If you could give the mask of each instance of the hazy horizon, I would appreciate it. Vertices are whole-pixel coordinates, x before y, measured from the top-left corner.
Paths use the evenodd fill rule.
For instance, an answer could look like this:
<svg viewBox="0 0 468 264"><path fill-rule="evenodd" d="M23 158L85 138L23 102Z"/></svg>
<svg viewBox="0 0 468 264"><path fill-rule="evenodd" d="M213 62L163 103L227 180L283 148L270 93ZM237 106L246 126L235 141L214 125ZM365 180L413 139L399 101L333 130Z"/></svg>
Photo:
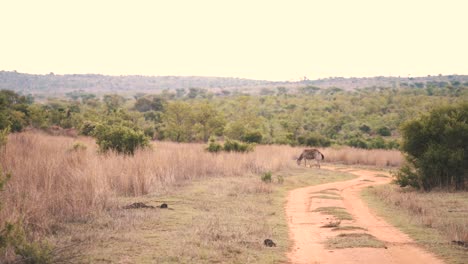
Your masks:
<svg viewBox="0 0 468 264"><path fill-rule="evenodd" d="M306 77L311 80L332 77L372 77L377 76L424 77L428 75L468 74L468 38L465 34L467 24L464 18L464 11L468 9L468 2L454 0L443 1L394 1L383 3L371 0L314 2L308 1L291 1L287 3L268 1L238 1L234 2L208 1L81 1L72 3L63 1L25 1L1 2L0 28L3 34L0 44L0 70L34 74L100 74L104 75L185 76L228 77L275 81L296 81Z"/></svg>

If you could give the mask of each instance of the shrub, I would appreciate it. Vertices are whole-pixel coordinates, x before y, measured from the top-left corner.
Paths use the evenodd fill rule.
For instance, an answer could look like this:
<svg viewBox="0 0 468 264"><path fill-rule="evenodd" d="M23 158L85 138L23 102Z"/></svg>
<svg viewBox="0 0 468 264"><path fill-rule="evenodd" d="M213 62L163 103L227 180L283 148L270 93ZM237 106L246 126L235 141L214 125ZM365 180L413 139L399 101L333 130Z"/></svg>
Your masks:
<svg viewBox="0 0 468 264"><path fill-rule="evenodd" d="M216 143L215 138L210 138L209 140L209 144L206 150L213 153L217 153L223 150L223 146L217 142Z"/></svg>
<svg viewBox="0 0 468 264"><path fill-rule="evenodd" d="M266 183L271 183L272 179L272 173L270 172L266 172L261 176L261 180Z"/></svg>
<svg viewBox="0 0 468 264"><path fill-rule="evenodd" d="M248 152L253 151L253 145L248 143L243 143L235 140L227 139L226 140L224 144L223 150L229 152L233 151L234 152Z"/></svg>
<svg viewBox="0 0 468 264"><path fill-rule="evenodd" d="M359 129L361 131L365 133L369 133L371 130L371 129L368 125L364 124L360 126Z"/></svg>
<svg viewBox="0 0 468 264"><path fill-rule="evenodd" d="M383 126L385 127L381 127L377 129L377 133L382 136L391 136L391 130L387 127Z"/></svg>
<svg viewBox="0 0 468 264"><path fill-rule="evenodd" d="M368 147L366 141L361 138L355 138L348 140L346 143L346 145L359 148L367 149Z"/></svg>
<svg viewBox="0 0 468 264"><path fill-rule="evenodd" d="M370 139L367 146L371 149L386 149L387 147L387 146L383 138L381 137L378 137Z"/></svg>
<svg viewBox="0 0 468 264"><path fill-rule="evenodd" d="M310 135L306 135L300 136L297 138L297 140L300 145L312 146L319 147L327 147L331 145L331 141L325 137L317 134L308 134Z"/></svg>
<svg viewBox="0 0 468 264"><path fill-rule="evenodd" d="M93 135L95 129L97 125L96 123L89 121L85 121L80 128L80 132L82 135L89 136Z"/></svg>
<svg viewBox="0 0 468 264"><path fill-rule="evenodd" d="M244 142L253 143L261 143L263 138L263 137L262 133L258 131L253 131L255 132L247 132L242 138L242 139Z"/></svg>
<svg viewBox="0 0 468 264"><path fill-rule="evenodd" d="M464 103L456 106L446 106L435 109L428 114L407 123L402 126L402 134L403 138L402 149L407 154L406 159L408 164L399 171L396 178L396 182L402 186L411 185L417 188L422 188L427 191L435 187L445 187L454 188L458 190L466 188L465 184L468 180L468 103Z"/></svg>
<svg viewBox="0 0 468 264"><path fill-rule="evenodd" d="M143 132L134 130L130 128L124 126L118 125L106 126L108 125L98 125L95 130L94 134L97 142L102 152L106 152L110 150L129 155L133 155L136 149L145 147L149 146L149 139L145 136Z"/></svg>

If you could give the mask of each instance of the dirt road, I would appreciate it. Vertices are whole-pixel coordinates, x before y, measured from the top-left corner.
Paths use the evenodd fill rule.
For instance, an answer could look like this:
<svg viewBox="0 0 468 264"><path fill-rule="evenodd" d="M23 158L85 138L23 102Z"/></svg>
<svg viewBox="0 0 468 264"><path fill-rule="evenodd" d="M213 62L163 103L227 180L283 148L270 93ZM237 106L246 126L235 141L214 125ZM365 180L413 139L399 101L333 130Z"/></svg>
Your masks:
<svg viewBox="0 0 468 264"><path fill-rule="evenodd" d="M356 263L363 264L368 263L391 264L402 263L442 263L444 262L417 246L412 239L374 214L360 198L360 191L367 186L382 184L390 182L390 177L381 177L386 173L357 169L342 170L360 176L350 181L338 182L302 188L291 191L288 196L286 211L291 238L295 242L292 250L287 254L291 263ZM324 243L328 239L343 233L364 233L372 235L384 243L386 248L361 248L327 249ZM342 207L353 216L353 220L343 220L339 226L352 226L364 228L368 230L334 231L328 228L321 227L333 220L332 216L313 211L318 208L332 206ZM342 199L323 199L327 192L339 194ZM337 170L331 167L323 167L324 169Z"/></svg>

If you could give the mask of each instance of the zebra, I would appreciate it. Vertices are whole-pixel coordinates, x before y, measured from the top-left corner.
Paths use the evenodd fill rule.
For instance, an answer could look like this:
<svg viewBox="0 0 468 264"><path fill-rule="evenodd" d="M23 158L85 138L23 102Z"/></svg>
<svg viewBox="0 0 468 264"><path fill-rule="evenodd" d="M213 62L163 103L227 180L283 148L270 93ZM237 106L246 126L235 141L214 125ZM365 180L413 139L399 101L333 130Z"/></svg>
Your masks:
<svg viewBox="0 0 468 264"><path fill-rule="evenodd" d="M317 165L319 169L320 167L320 160L324 160L324 156L319 150L315 149L305 149L301 154L297 160L297 163L299 166L303 158L304 160L304 165L307 166L306 163L307 160L311 160L315 159L317 161Z"/></svg>

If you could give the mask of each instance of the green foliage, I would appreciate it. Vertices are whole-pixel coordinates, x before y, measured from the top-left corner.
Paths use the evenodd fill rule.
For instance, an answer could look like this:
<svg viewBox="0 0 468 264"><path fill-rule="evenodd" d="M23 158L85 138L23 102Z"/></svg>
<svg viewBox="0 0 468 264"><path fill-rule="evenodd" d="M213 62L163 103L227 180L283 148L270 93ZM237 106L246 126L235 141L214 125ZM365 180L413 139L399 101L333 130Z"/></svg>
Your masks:
<svg viewBox="0 0 468 264"><path fill-rule="evenodd" d="M8 249L12 249L15 254L15 263L17 262L29 264L46 264L55 262L52 248L49 244L45 242L41 242L31 241L27 237L26 233L22 227L22 224L20 223L14 225L10 223L5 223L3 228L0 232L0 252L4 254Z"/></svg>
<svg viewBox="0 0 468 264"><path fill-rule="evenodd" d="M271 183L272 181L272 173L270 172L265 172L265 173L261 175L261 180L266 183Z"/></svg>
<svg viewBox="0 0 468 264"><path fill-rule="evenodd" d="M408 165L402 168L397 175L397 182L402 186L410 185L428 191L435 187L440 187L453 188L458 190L466 188L466 184L468 181L468 102L454 106L446 106L435 109L428 114L407 123L402 127L403 137L402 151L406 152Z"/></svg>
<svg viewBox="0 0 468 264"><path fill-rule="evenodd" d="M251 131L253 132L248 132L243 135L242 139L244 142L253 143L261 143L263 136L261 132L259 131Z"/></svg>
<svg viewBox="0 0 468 264"><path fill-rule="evenodd" d="M142 112L155 111L159 112L163 112L165 108L166 103L167 103L165 99L155 96L151 96L153 97L141 97L137 99L134 106L137 111Z"/></svg>
<svg viewBox="0 0 468 264"><path fill-rule="evenodd" d="M16 132L21 131L27 126L28 122L28 105L31 103L26 96L21 96L13 91L7 90L0 90L0 129L10 128L12 132Z"/></svg>
<svg viewBox="0 0 468 264"><path fill-rule="evenodd" d="M223 150L229 152L248 152L253 151L254 146L251 144L247 143L243 143L236 140L226 139L223 148Z"/></svg>
<svg viewBox="0 0 468 264"><path fill-rule="evenodd" d="M216 141L214 137L210 138L208 148L207 146L206 150L213 153L217 153L223 150L223 146L217 142Z"/></svg>
<svg viewBox="0 0 468 264"><path fill-rule="evenodd" d="M368 145L366 140L362 139L363 138L356 137L351 139L346 142L346 145L358 148L368 149Z"/></svg>
<svg viewBox="0 0 468 264"><path fill-rule="evenodd" d="M102 152L106 152L110 150L129 155L133 155L137 148L143 148L149 146L149 139L145 136L143 132L139 131L120 125L98 125L95 130L94 135L99 146Z"/></svg>
<svg viewBox="0 0 468 264"><path fill-rule="evenodd" d="M84 121L81 126L79 132L80 130L80 134L87 136L92 136L97 125L95 122L89 121Z"/></svg>
<svg viewBox="0 0 468 264"><path fill-rule="evenodd" d="M192 130L194 125L191 108L189 104L185 102L176 101L168 104L167 110L163 118L164 129L164 133L165 137L177 142L186 142L192 140L193 131Z"/></svg>
<svg viewBox="0 0 468 264"><path fill-rule="evenodd" d="M108 113L117 111L118 109L122 107L126 100L125 98L119 95L115 94L111 94L109 95L105 95L103 98L103 102L105 103L106 107Z"/></svg>
<svg viewBox="0 0 468 264"><path fill-rule="evenodd" d="M371 130L371 129L368 125L364 124L360 126L359 129L361 131L365 133L369 133Z"/></svg>
<svg viewBox="0 0 468 264"><path fill-rule="evenodd" d="M382 127L381 127L377 129L377 133L382 136L391 136L391 132L389 128L385 126L384 126Z"/></svg>
<svg viewBox="0 0 468 264"><path fill-rule="evenodd" d="M300 136L297 138L297 142L301 145L312 146L323 147L327 147L331 145L331 141L323 136L319 135L315 133L311 133L307 135Z"/></svg>

